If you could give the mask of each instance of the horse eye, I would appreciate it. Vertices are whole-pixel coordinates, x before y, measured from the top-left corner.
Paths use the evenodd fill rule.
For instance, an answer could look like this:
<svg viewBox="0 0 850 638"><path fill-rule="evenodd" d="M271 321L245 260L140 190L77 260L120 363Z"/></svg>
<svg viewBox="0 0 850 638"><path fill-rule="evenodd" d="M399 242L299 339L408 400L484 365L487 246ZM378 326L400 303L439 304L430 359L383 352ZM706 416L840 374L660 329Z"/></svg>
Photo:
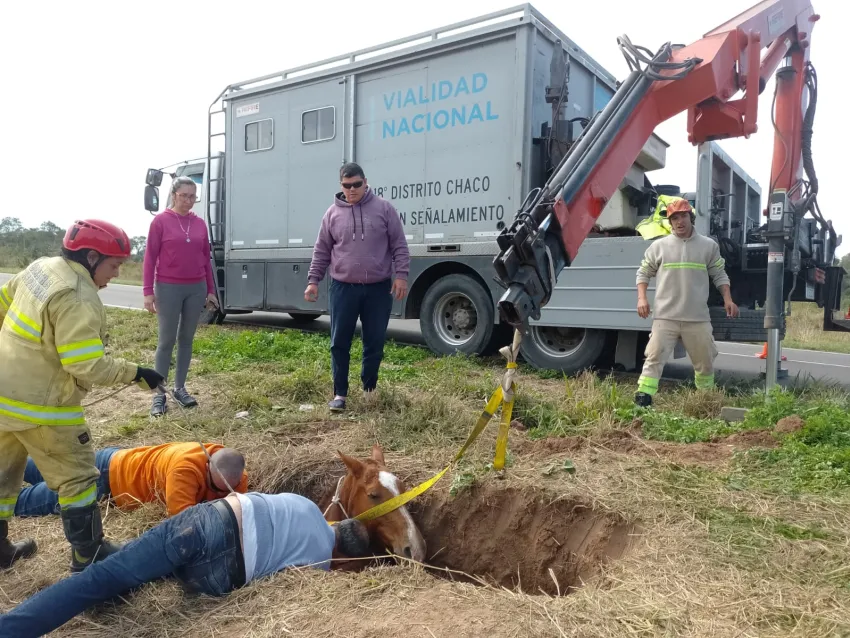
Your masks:
<svg viewBox="0 0 850 638"><path fill-rule="evenodd" d="M379 494L377 493L369 493L368 496L372 499L377 499L379 498Z"/></svg>

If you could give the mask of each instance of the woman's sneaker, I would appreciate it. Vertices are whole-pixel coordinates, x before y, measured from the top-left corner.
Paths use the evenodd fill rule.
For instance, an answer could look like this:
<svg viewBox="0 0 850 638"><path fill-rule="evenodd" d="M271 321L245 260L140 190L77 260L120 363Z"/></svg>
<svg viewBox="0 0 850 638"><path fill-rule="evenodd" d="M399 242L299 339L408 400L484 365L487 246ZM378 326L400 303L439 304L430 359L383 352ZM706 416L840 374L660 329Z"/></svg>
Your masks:
<svg viewBox="0 0 850 638"><path fill-rule="evenodd" d="M172 391L172 395L174 398L182 407L187 408L194 407L198 405L197 400L187 392L185 388L180 388Z"/></svg>
<svg viewBox="0 0 850 638"><path fill-rule="evenodd" d="M153 399L150 414L153 417L159 417L164 415L167 411L167 403L166 405L167 398L165 394L157 393Z"/></svg>

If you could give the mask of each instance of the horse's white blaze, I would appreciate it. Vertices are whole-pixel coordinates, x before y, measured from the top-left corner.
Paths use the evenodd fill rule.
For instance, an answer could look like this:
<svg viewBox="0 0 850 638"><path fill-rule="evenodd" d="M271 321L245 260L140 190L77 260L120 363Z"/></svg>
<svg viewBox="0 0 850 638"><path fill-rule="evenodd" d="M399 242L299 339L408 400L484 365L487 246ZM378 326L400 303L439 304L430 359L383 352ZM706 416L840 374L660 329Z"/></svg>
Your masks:
<svg viewBox="0 0 850 638"><path fill-rule="evenodd" d="M398 508L405 520L407 524L408 541L413 559L419 561L424 561L425 555L424 541L406 507L406 505ZM400 494L397 477L392 473L385 471L379 471L379 482L396 497Z"/></svg>

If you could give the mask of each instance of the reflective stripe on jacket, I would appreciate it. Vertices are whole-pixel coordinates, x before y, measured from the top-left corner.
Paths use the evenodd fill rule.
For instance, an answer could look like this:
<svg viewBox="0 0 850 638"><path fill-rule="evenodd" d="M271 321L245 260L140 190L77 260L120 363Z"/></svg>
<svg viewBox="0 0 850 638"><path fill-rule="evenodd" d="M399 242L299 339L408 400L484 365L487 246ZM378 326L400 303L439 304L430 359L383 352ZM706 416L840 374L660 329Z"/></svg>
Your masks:
<svg viewBox="0 0 850 638"><path fill-rule="evenodd" d="M137 366L104 353L107 343L106 314L95 284L85 268L62 257L40 258L0 288L0 362L0 430L19 430L41 425L85 425L81 402L94 385L108 386L131 382L135 377Z"/></svg>
<svg viewBox="0 0 850 638"><path fill-rule="evenodd" d="M677 321L711 321L707 303L710 291L710 279L718 289L724 285L729 285L729 278L725 270L725 261L721 255L717 242L713 238L698 234L695 229L689 238L682 239L673 234L657 239L647 249L636 275L636 284L648 283L652 277L657 277L653 313L653 318Z"/></svg>

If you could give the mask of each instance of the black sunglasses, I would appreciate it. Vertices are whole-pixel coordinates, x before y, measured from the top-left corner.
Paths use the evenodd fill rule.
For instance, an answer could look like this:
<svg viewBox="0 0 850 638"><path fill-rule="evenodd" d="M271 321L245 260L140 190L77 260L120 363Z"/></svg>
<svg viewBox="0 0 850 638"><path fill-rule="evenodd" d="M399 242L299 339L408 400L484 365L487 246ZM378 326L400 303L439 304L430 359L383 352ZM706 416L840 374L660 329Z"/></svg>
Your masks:
<svg viewBox="0 0 850 638"><path fill-rule="evenodd" d="M364 181L355 181L357 182L349 183L342 183L341 185L343 189L347 190L359 188L363 185Z"/></svg>

